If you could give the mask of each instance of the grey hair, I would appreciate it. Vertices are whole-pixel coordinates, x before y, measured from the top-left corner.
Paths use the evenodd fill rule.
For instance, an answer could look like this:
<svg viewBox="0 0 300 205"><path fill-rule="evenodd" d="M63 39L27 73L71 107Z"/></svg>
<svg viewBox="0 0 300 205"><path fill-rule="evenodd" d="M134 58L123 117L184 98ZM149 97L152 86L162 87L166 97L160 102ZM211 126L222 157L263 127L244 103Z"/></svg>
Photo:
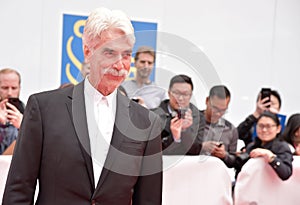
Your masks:
<svg viewBox="0 0 300 205"><path fill-rule="evenodd" d="M110 10L106 8L102 7L100 7L91 12L91 13L88 18L85 25L83 35L82 37L83 45L87 45L90 49L91 48L96 45L93 45L93 41L97 38L101 38L101 34L102 32L111 28L115 28L119 29L123 31L125 35L128 35L130 42L133 45L135 41L134 33L134 29L129 18L128 17L123 11L117 10Z"/></svg>

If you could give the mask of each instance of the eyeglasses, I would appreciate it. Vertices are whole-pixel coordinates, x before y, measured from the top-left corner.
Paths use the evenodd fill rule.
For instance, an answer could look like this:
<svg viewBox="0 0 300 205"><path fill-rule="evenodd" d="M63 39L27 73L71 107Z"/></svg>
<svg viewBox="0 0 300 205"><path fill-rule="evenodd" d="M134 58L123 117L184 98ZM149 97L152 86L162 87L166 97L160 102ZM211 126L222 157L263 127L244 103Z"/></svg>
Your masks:
<svg viewBox="0 0 300 205"><path fill-rule="evenodd" d="M265 127L266 130L270 130L274 127L278 127L277 126L276 124L270 125L272 124L264 124L266 125L262 124L257 124L257 129L263 130Z"/></svg>
<svg viewBox="0 0 300 205"><path fill-rule="evenodd" d="M229 111L226 109L220 109L214 106L211 106L211 108L214 113L218 113L223 114L227 113Z"/></svg>
<svg viewBox="0 0 300 205"><path fill-rule="evenodd" d="M217 113L224 114L228 112L227 108L225 109L221 109L213 105L211 101L210 103L210 106L212 111L215 113Z"/></svg>
<svg viewBox="0 0 300 205"><path fill-rule="evenodd" d="M193 94L189 93L181 93L177 91L170 91L172 95L176 98L184 97L182 98L186 99L191 98L189 97Z"/></svg>

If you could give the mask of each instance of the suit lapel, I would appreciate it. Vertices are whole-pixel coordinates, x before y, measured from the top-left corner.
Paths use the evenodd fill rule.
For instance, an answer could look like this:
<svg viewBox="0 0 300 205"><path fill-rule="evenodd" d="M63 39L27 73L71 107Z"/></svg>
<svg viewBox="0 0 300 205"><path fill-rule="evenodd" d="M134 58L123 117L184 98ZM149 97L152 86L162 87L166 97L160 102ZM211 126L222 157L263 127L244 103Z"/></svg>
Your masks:
<svg viewBox="0 0 300 205"><path fill-rule="evenodd" d="M87 171L89 176L92 187L93 190L95 186L94 183L93 169L91 155L90 141L88 133L88 132L85 103L84 92L84 81L82 82L76 86L74 86L73 93L70 93L69 98L72 100L67 101L67 107L71 118L73 122L76 133L81 146L80 146L84 159L85 159Z"/></svg>

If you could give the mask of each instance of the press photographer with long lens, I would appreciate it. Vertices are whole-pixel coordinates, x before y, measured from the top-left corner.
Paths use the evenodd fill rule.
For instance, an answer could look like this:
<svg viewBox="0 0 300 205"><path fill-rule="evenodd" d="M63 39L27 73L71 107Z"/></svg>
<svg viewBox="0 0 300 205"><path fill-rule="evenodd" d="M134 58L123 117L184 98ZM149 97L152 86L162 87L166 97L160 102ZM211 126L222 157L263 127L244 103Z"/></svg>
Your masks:
<svg viewBox="0 0 300 205"><path fill-rule="evenodd" d="M9 68L5 68L0 70L0 96L1 100L0 105L0 154L2 154L8 147L13 146L18 135L18 130L20 127L23 118L23 114L25 106L24 103L19 100L21 79L20 75L16 70ZM13 149L12 147L11 152L6 154L11 154Z"/></svg>
<svg viewBox="0 0 300 205"><path fill-rule="evenodd" d="M203 114L201 114L195 105L190 102L192 95L193 89L193 85L192 81L190 77L185 75L175 75L170 81L168 93L169 99L162 101L159 107L152 110L156 113L161 117L164 129L161 134L163 151L163 155L197 155L200 153L201 147L200 139L204 132L205 121Z"/></svg>

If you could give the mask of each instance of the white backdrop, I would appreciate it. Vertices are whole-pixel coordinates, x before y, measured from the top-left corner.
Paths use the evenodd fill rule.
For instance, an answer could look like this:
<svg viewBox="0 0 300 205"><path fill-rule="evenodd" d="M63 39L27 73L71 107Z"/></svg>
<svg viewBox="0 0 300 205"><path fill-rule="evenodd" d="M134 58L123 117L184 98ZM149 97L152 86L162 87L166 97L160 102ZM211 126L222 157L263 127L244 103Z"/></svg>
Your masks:
<svg viewBox="0 0 300 205"><path fill-rule="evenodd" d="M192 43L203 51L214 67L221 82L231 90L232 98L228 113L226 117L236 125L248 115L254 111L256 96L262 86L268 86L279 91L283 99L282 114L289 115L300 111L298 106L300 97L296 83L298 79L300 64L300 0L211 0L187 0L183 1L173 0L126 0L92 0L78 1L56 0L30 0L24 1L17 0L13 1L0 1L0 23L1 27L0 40L0 68L9 67L18 69L22 76L22 82L21 99L26 102L30 94L58 87L60 83L62 39L62 13L86 15L93 9L100 6L104 6L113 9L122 9L134 20L144 20L158 23L158 31L175 34ZM190 75L195 83L194 102L201 109L205 108L205 99L209 88L205 84L206 79L201 79L201 67L195 75L195 70L187 69L179 62L172 60L158 58L156 80L159 85L166 87L173 74L184 73Z"/></svg>

